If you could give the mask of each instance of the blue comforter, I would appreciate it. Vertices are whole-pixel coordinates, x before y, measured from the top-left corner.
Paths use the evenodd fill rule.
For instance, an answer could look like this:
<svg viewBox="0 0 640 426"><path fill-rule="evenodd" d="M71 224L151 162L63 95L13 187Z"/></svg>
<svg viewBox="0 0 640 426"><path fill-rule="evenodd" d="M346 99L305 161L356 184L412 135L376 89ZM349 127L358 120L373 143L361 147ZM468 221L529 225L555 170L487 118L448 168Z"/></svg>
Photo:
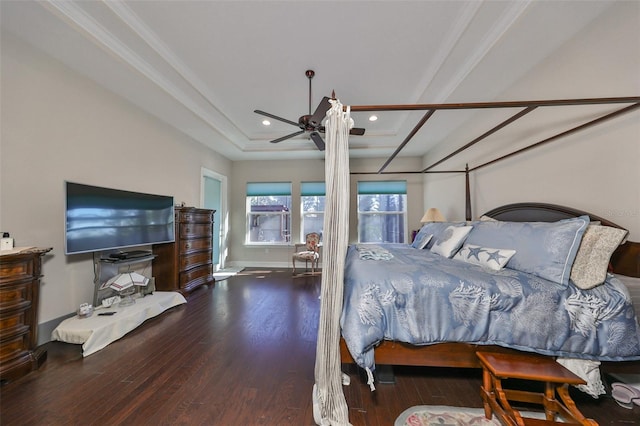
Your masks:
<svg viewBox="0 0 640 426"><path fill-rule="evenodd" d="M350 245L347 254L345 276L344 303L341 321L342 334L352 355L359 366L374 370L374 347L384 339L420 345L448 342L461 342L496 345L549 355L583 359L615 361L640 359L640 329L627 288L616 278L610 276L604 284L589 290L581 290L571 283L565 286L529 274L506 268L499 271L492 271L459 260L449 259L424 249L416 249L406 244Z"/></svg>

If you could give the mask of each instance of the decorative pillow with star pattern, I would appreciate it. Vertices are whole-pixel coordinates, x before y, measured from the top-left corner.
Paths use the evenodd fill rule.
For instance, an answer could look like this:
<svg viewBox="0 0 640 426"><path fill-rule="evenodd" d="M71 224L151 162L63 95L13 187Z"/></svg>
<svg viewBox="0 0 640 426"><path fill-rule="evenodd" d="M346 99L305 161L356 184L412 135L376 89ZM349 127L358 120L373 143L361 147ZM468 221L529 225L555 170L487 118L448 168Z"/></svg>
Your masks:
<svg viewBox="0 0 640 426"><path fill-rule="evenodd" d="M453 259L461 260L466 262L475 264L497 271L503 268L516 252L515 250L507 249L500 249L481 247L476 245L466 244L456 253Z"/></svg>

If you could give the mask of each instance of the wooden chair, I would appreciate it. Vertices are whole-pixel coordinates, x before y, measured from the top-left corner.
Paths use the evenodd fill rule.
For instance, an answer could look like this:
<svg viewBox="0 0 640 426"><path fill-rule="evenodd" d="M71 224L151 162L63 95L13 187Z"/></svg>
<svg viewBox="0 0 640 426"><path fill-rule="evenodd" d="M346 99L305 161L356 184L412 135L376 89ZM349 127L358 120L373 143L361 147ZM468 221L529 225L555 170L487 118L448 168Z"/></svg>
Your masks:
<svg viewBox="0 0 640 426"><path fill-rule="evenodd" d="M293 275L296 268L295 264L296 260L305 261L305 268L308 268L308 262L311 262L311 273L314 274L317 267L320 255L319 252L320 234L313 232L307 234L305 237L305 243L298 243L294 244L294 253L292 258L293 262Z"/></svg>

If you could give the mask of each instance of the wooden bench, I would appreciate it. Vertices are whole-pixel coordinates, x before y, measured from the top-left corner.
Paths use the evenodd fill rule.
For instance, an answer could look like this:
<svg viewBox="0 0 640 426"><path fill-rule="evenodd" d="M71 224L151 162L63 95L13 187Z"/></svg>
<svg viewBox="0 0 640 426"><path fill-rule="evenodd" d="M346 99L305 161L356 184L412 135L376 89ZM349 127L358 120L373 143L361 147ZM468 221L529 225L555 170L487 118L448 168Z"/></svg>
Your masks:
<svg viewBox="0 0 640 426"><path fill-rule="evenodd" d="M579 411L569 394L569 385L585 384L585 381L568 370L551 358L532 354L509 354L484 352L480 351L476 354L483 368L483 382L481 393L483 399L486 418L491 419L493 411L502 423L510 426L551 425L562 424L555 421L559 416L566 422L588 426L597 426L596 422L583 416ZM523 417L517 410L511 407L509 400L521 402L541 404L544 409L546 420ZM506 379L518 379L545 382L544 392L536 392L520 390L504 389L501 382ZM555 399L557 394L561 400Z"/></svg>

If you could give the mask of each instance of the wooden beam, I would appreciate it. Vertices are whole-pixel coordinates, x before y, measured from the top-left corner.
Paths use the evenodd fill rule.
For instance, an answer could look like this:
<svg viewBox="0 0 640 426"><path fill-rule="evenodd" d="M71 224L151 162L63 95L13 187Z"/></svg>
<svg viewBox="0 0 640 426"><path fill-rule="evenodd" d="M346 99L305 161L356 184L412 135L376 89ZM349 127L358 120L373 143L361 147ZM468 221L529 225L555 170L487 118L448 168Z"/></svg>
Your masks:
<svg viewBox="0 0 640 426"><path fill-rule="evenodd" d="M379 170L378 172L381 173L391 162L404 147L435 112L433 109L427 112L409 134L398 147L395 151L387 160Z"/></svg>
<svg viewBox="0 0 640 426"><path fill-rule="evenodd" d="M423 104L372 105L354 106L350 106L350 112L390 111L440 110L473 109L510 108L542 107L547 106L595 105L600 104L629 103L636 103L640 102L640 96L632 97L587 98L577 99L545 100L521 101L507 101L463 103Z"/></svg>
<svg viewBox="0 0 640 426"><path fill-rule="evenodd" d="M422 170L424 172L428 171L434 167L472 146L494 133L510 124L532 111L538 107L528 107L494 127L480 136L476 138L462 147L456 150L450 154L439 160Z"/></svg>
<svg viewBox="0 0 640 426"><path fill-rule="evenodd" d="M639 102L600 117L550 137L543 140L494 159L474 167L469 170L474 171L510 157L517 155L553 141L560 138L596 125L618 116L632 111L640 107L640 102Z"/></svg>

